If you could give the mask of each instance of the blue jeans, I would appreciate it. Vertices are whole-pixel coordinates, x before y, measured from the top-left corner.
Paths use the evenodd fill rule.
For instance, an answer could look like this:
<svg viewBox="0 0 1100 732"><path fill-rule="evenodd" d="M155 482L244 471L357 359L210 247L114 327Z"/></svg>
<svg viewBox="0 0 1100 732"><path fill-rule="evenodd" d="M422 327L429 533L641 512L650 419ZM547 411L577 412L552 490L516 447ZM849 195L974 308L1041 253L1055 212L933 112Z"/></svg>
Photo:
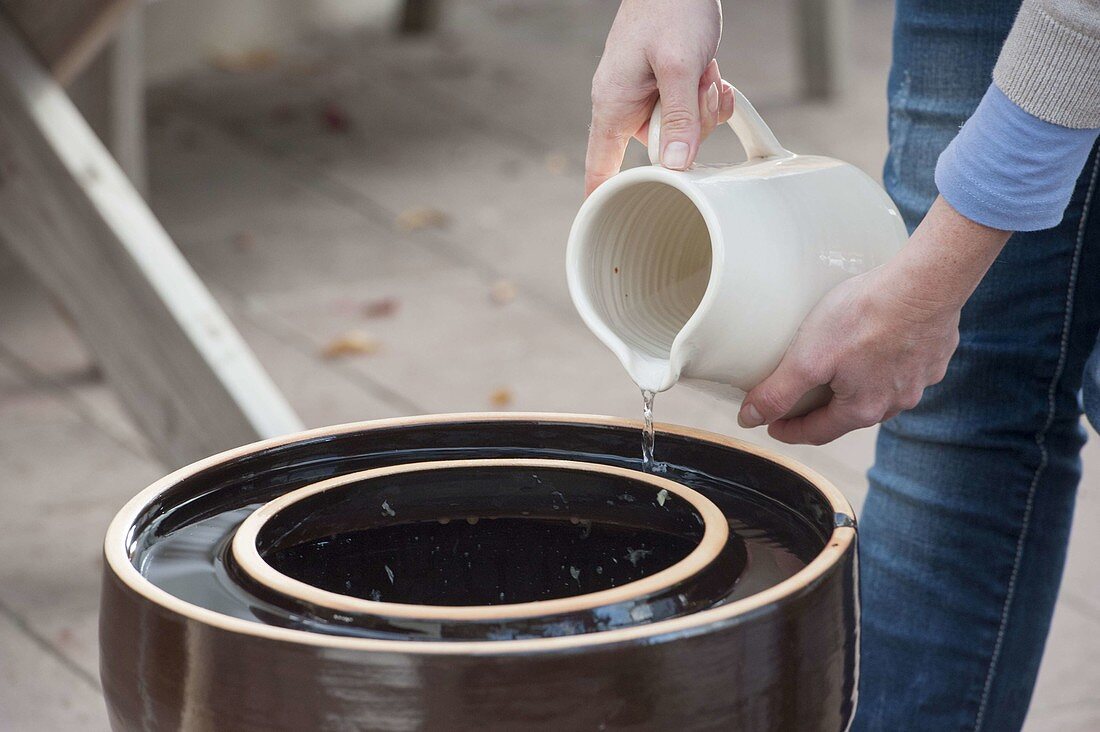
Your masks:
<svg viewBox="0 0 1100 732"><path fill-rule="evenodd" d="M1100 358L1096 345L1100 317L1100 208L1095 148L1060 225L1050 230L1014 235L962 313L960 344L943 382L927 390L920 405L882 425L861 525L862 648L859 705L853 729L862 732L979 730L1002 732L1022 727L1061 579L1080 468L1079 453L1083 443L1081 388L1094 419ZM885 170L886 185L911 228L919 222L936 196L933 174L936 159L977 105L989 83L993 66L1020 0L898 0L890 84L890 151Z"/></svg>

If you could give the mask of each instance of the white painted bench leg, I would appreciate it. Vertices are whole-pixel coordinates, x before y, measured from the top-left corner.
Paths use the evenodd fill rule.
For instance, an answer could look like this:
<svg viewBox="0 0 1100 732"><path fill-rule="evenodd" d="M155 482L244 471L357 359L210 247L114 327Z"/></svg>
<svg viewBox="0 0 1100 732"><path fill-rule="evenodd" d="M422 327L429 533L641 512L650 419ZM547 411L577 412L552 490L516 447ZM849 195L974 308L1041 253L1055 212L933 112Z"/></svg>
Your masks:
<svg viewBox="0 0 1100 732"><path fill-rule="evenodd" d="M851 0L798 0L796 10L797 36L803 95L811 99L827 99L844 91L850 71L849 39L851 15Z"/></svg>
<svg viewBox="0 0 1100 732"><path fill-rule="evenodd" d="M67 309L109 381L159 454L171 465L179 465L227 447L300 429L301 423L125 175L55 80L31 55L6 21L0 18L0 241L11 249Z"/></svg>

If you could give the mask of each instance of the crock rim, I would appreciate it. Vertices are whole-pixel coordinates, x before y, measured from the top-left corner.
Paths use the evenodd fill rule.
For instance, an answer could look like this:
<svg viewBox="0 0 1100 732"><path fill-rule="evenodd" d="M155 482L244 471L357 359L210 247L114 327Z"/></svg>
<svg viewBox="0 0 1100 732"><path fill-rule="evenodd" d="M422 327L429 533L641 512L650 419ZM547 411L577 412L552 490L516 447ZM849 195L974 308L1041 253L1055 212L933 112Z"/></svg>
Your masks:
<svg viewBox="0 0 1100 732"><path fill-rule="evenodd" d="M730 603L688 615L647 624L576 635L528 639L485 641L428 641L367 638L326 634L269 625L233 617L190 603L153 584L138 571L129 558L130 531L147 506L179 482L209 468L261 451L309 440L371 430L453 423L488 422L552 422L641 429L640 421L608 416L537 412L482 412L406 416L335 425L297 432L233 448L181 467L151 484L128 501L110 522L104 541L105 570L130 591L163 610L214 629L268 640L338 650L422 655L500 655L574 651L604 648L626 642L653 642L693 635L733 621L804 591L830 571L853 547L856 537L854 510L840 491L826 477L788 457L764 447L718 433L663 423L656 425L660 433L695 439L725 446L769 460L804 478L828 501L836 516L833 530L820 553L794 575L766 589Z"/></svg>

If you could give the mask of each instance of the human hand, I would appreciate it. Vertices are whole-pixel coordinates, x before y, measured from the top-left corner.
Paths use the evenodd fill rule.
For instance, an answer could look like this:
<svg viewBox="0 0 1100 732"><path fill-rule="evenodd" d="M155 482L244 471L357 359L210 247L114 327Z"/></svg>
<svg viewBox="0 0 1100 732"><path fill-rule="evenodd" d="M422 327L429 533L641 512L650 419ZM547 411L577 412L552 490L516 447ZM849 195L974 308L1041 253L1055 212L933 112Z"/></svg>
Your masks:
<svg viewBox="0 0 1100 732"><path fill-rule="evenodd" d="M623 0L608 36L604 53L591 84L593 109L586 163L586 195L619 171L627 145L632 136L647 143L649 117L659 96L662 106L660 145L662 165L683 171L693 163L701 140L733 114L733 86L722 80L715 57L723 23L719 0Z"/></svg>
<svg viewBox="0 0 1100 732"><path fill-rule="evenodd" d="M917 404L925 387L941 380L958 341L959 309L951 305L912 297L899 287L903 274L889 264L845 281L828 293L808 315L777 369L748 394L739 414L739 422L747 428L769 423L769 435L788 443L824 444L848 432L877 423ZM804 416L790 419L782 418L807 391L822 384L828 384L834 393L828 404Z"/></svg>
<svg viewBox="0 0 1100 732"><path fill-rule="evenodd" d="M878 423L918 404L925 388L942 380L959 339L958 329L960 310L1010 235L966 220L940 197L902 251L890 262L841 283L824 297L807 316L777 369L746 396L737 419L744 428L769 424L769 435L783 442L821 445L852 431ZM801 417L783 418L805 393L827 383L834 393L829 403Z"/></svg>

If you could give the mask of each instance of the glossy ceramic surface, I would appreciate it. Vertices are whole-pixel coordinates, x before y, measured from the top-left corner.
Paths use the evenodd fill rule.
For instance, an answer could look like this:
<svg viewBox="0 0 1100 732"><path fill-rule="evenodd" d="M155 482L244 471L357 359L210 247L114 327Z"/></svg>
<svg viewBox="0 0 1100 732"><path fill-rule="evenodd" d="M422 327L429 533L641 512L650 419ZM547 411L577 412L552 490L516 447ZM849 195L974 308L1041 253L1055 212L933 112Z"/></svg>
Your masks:
<svg viewBox="0 0 1100 732"><path fill-rule="evenodd" d="M845 279L885 263L906 241L906 230L895 206L880 186L858 168L835 159L795 154L782 148L749 103L738 92L732 125L750 158L739 165L697 165L684 173L653 165L626 170L603 184L582 204L569 237L567 272L572 301L589 328L615 353L639 386L657 392L684 380L724 395L741 396L774 370L806 314L828 290ZM650 135L659 134L659 114L655 114Z"/></svg>
<svg viewBox="0 0 1100 732"><path fill-rule="evenodd" d="M411 638L493 638L542 637L603 630L684 615L713 605L732 591L745 562L744 542L730 538L726 517L716 505L697 492L665 478L613 466L556 460L472 460L395 465L326 480L285 494L254 512L237 528L232 540L229 569L248 592L293 612L367 629L401 629Z"/></svg>
<svg viewBox="0 0 1100 732"><path fill-rule="evenodd" d="M318 430L234 450L182 469L151 486L122 509L108 531L101 617L101 675L114 729L702 730L844 730L854 708L858 636L854 522L850 508L834 487L810 471L777 455L720 436L665 426L657 434L666 473L658 477L639 473L638 424L605 418L558 415L455 415L386 421ZM630 547L621 542L648 528L663 560L606 580L586 574ZM235 583L231 546L248 517L253 521L242 542L281 576L302 584L296 588L247 572L263 593ZM718 535L709 530L718 511L724 520L722 550L691 566L689 575L638 586L684 564ZM474 573L459 590L443 589L440 580L463 576L457 549L470 550L494 570ZM456 548L443 564L416 559L415 543L441 544ZM543 555L508 556L507 548L542 541ZM367 603L339 608L313 590ZM593 595L635 587L605 603ZM397 571L411 573L416 582L400 588ZM512 580L543 571L538 582ZM566 600L565 607L531 607Z"/></svg>

